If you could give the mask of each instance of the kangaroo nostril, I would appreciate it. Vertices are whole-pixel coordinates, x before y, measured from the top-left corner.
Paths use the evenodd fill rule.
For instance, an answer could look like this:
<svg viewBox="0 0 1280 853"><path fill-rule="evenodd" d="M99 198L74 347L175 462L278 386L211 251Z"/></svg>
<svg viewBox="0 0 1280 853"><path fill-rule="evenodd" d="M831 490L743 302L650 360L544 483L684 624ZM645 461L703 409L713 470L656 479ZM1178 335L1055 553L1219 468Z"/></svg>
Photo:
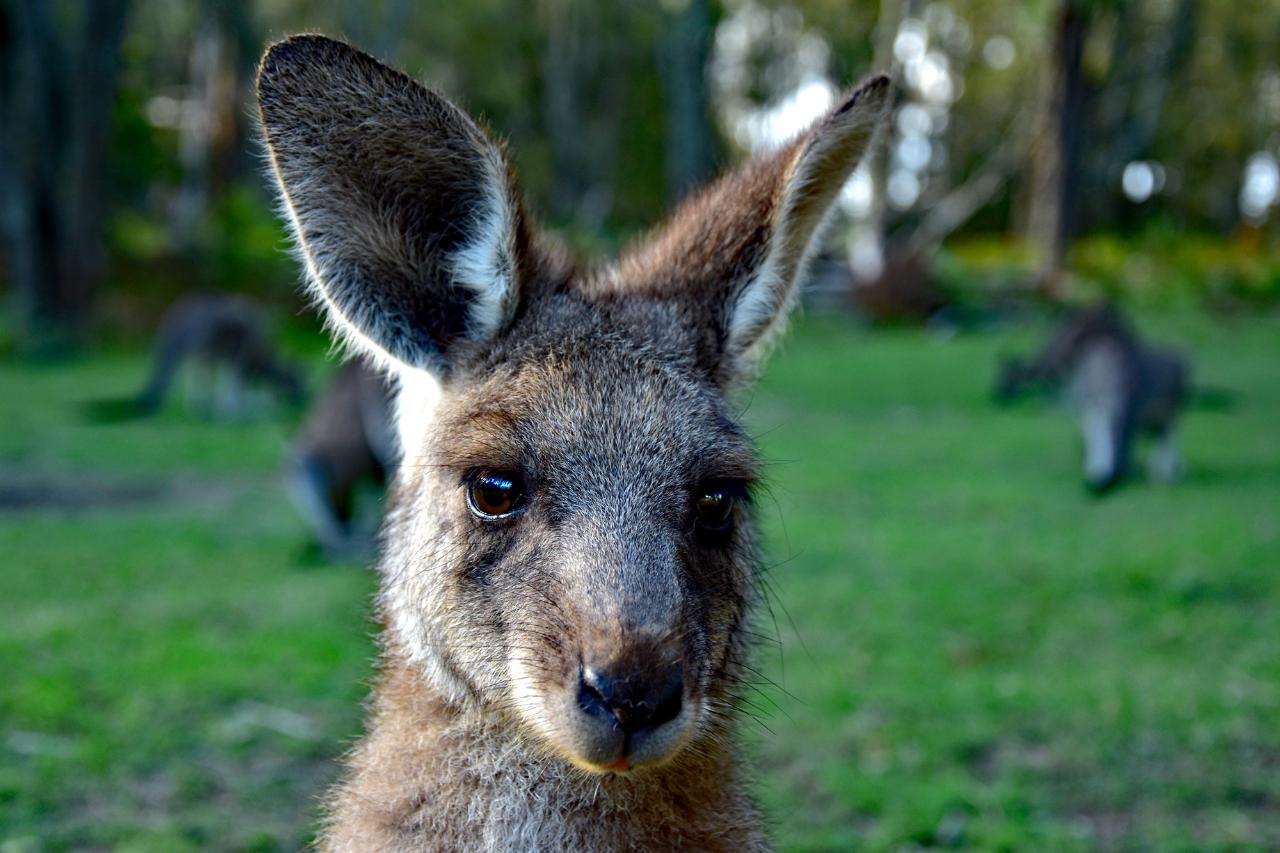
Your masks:
<svg viewBox="0 0 1280 853"><path fill-rule="evenodd" d="M580 683L578 697L579 707L590 716L606 719L611 719L613 715L606 695L597 687L598 681L598 676L590 670L581 670L580 675Z"/></svg>
<svg viewBox="0 0 1280 853"><path fill-rule="evenodd" d="M681 711L683 698L683 677L680 665L674 665L655 673L621 678L590 668L583 668L580 672L578 703L583 712L596 718L613 722L618 728L630 734L658 727L676 718Z"/></svg>
<svg viewBox="0 0 1280 853"><path fill-rule="evenodd" d="M682 709L683 687L683 679L681 670L677 667L657 696L657 702L648 721L648 725L655 728L676 718Z"/></svg>

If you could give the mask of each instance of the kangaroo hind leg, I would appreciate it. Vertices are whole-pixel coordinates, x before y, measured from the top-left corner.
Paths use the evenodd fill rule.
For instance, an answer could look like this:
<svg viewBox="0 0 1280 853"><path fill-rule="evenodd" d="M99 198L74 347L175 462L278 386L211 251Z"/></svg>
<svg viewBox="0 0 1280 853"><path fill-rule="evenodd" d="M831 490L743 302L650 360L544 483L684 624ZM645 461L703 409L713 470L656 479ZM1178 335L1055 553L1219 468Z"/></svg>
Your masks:
<svg viewBox="0 0 1280 853"><path fill-rule="evenodd" d="M1164 483L1171 483L1179 478L1183 470L1183 463L1176 439L1176 431L1171 427L1164 430L1159 434L1147 460L1148 473L1153 482Z"/></svg>

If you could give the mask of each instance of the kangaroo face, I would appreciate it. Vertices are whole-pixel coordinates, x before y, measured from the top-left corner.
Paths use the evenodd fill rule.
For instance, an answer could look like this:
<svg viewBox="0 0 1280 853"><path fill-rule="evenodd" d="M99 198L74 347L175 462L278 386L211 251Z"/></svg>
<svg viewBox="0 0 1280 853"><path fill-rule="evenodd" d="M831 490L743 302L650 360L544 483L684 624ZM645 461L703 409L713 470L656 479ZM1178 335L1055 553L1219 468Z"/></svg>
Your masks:
<svg viewBox="0 0 1280 853"><path fill-rule="evenodd" d="M397 499L405 516L414 516L405 548L425 570L422 580L392 585L386 595L421 647L448 660L460 693L508 710L572 761L591 768L627 769L670 756L723 708L742 652L732 647L752 590L753 549L748 496L755 468L753 453L716 388L690 359L691 343L666 316L601 307L568 293L549 300L512 327L505 341L486 356L461 391L444 391L417 463L423 475L405 479Z"/></svg>
<svg viewBox="0 0 1280 853"><path fill-rule="evenodd" d="M541 247L524 213L501 153L466 115L438 95L339 42L303 35L271 47L260 70L259 92L264 128L282 198L314 293L337 331L399 379L398 419L403 457L385 535L382 595L392 645L405 653L449 702L513 723L526 743L594 772L624 772L676 758L730 718L747 650L745 626L754 589L755 539L749 501L757 462L725 396L751 375L791 303L808 256L835 197L875 135L889 89L883 77L867 81L793 143L729 176L677 211L667 226L617 261L584 276Z"/></svg>

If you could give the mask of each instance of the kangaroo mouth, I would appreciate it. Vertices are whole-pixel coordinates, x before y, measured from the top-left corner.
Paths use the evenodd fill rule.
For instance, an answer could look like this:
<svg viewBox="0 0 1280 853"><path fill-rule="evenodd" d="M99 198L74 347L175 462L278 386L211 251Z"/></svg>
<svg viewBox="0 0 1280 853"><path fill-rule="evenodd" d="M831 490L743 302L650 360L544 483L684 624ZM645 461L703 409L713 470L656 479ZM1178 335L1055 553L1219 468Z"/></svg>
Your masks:
<svg viewBox="0 0 1280 853"><path fill-rule="evenodd" d="M688 744L696 730L700 704L687 694L682 678L658 688L662 695L630 701L599 681L580 680L575 689L560 688L549 691L517 670L514 674L516 706L547 746L576 767L594 774L628 774L665 764L679 754Z"/></svg>
<svg viewBox="0 0 1280 853"><path fill-rule="evenodd" d="M691 723L677 718L653 730L635 733L599 731L590 726L570 728L560 745L560 751L576 766L593 773L624 775L663 765L675 757L687 744Z"/></svg>

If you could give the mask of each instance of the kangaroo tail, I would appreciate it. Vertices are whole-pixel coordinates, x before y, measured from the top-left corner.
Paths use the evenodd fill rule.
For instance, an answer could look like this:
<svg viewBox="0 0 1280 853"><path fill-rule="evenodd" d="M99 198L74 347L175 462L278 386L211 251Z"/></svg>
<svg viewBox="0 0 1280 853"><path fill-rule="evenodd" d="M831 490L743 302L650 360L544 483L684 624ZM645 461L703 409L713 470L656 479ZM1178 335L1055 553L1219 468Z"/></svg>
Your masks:
<svg viewBox="0 0 1280 853"><path fill-rule="evenodd" d="M91 400L82 404L83 415L92 422L103 423L122 422L141 418L154 414L162 405L173 383L184 354L184 343L170 323L166 322L159 331L150 373L144 387L132 398L110 398Z"/></svg>
<svg viewBox="0 0 1280 853"><path fill-rule="evenodd" d="M146 384L133 401L134 407L140 417L153 414L160 408L168 394L177 370L177 356L169 348L162 345L158 352L150 375Z"/></svg>

